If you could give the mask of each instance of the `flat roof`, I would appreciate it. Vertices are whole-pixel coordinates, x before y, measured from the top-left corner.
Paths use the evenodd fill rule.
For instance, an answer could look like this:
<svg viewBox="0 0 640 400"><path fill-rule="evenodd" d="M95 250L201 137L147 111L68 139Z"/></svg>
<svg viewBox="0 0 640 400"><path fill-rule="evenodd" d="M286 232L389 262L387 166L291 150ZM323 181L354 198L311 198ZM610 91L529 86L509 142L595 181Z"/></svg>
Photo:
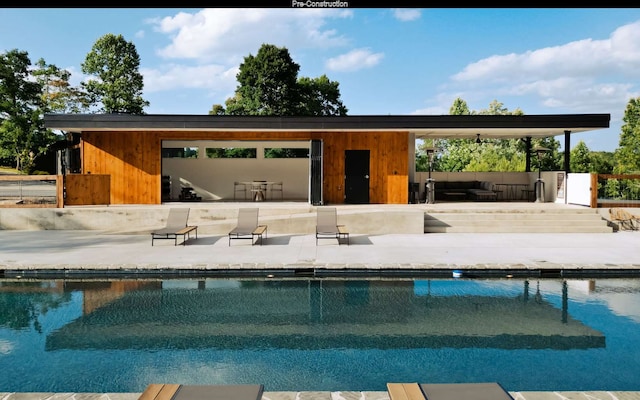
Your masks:
<svg viewBox="0 0 640 400"><path fill-rule="evenodd" d="M548 137L562 135L567 131L574 133L610 128L610 114L560 114L538 115L366 115L309 117L263 116L189 115L148 114L138 115L111 113L109 114L45 114L44 118L45 128L73 132L96 131L260 131L268 132L273 131L353 132L394 131L414 133L417 138L476 138L477 134L485 138L495 138Z"/></svg>

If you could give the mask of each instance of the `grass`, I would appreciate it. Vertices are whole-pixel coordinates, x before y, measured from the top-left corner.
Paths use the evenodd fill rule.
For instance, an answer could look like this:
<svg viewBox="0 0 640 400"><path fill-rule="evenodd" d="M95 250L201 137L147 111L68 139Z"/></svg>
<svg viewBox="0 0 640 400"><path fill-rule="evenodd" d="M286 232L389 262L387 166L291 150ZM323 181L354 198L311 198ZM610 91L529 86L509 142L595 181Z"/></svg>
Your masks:
<svg viewBox="0 0 640 400"><path fill-rule="evenodd" d="M17 169L9 167L4 166L0 166L0 174L18 174L20 173Z"/></svg>

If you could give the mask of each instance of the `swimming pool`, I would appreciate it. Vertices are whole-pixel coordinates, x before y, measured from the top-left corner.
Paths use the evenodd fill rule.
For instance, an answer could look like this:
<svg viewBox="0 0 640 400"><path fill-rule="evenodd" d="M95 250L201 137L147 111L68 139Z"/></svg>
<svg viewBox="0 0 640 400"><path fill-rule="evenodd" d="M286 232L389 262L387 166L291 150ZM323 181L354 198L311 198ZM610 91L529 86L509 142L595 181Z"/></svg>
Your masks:
<svg viewBox="0 0 640 400"><path fill-rule="evenodd" d="M640 279L435 279L429 280L393 279L352 280L330 279L163 279L66 281L62 280L0 280L0 392L142 392L149 383L219 384L224 383L264 383L266 391L384 391L386 382L470 382L499 381L510 391L640 390Z"/></svg>

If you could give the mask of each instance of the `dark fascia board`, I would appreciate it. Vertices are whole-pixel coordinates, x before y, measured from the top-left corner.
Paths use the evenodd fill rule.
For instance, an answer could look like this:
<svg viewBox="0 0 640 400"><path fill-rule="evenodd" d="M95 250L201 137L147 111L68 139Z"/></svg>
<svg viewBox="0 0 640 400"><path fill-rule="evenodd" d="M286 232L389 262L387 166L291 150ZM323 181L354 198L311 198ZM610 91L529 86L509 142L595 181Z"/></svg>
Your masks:
<svg viewBox="0 0 640 400"><path fill-rule="evenodd" d="M587 130L609 128L610 114L561 114L539 115L368 115L346 116L304 117L260 116L177 115L153 114L137 115L113 113L115 114L45 114L44 123L47 128L71 131L114 130L219 130L223 129L244 130L337 130L349 131L382 130L459 129L574 129Z"/></svg>

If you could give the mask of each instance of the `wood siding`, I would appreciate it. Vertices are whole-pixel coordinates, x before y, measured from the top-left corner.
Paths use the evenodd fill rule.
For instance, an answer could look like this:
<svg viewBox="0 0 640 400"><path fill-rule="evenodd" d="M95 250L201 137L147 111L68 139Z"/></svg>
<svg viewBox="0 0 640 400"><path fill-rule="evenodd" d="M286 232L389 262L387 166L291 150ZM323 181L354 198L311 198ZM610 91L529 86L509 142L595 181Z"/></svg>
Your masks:
<svg viewBox="0 0 640 400"><path fill-rule="evenodd" d="M87 175L83 174L67 174L65 178L66 197L64 200L64 205L106 205L110 204L110 175L105 175L91 174Z"/></svg>
<svg viewBox="0 0 640 400"><path fill-rule="evenodd" d="M161 144L163 140L252 140L256 141L303 140L319 139L323 141L323 192L325 204L344 204L344 166L346 150L370 150L370 183L369 196L371 204L408 204L408 181L409 149L407 132L289 132L285 131L263 132L248 131L244 132L232 131L218 132L184 131L130 131L100 132L83 132L81 145L83 174L99 174L110 175L110 204L161 204Z"/></svg>

